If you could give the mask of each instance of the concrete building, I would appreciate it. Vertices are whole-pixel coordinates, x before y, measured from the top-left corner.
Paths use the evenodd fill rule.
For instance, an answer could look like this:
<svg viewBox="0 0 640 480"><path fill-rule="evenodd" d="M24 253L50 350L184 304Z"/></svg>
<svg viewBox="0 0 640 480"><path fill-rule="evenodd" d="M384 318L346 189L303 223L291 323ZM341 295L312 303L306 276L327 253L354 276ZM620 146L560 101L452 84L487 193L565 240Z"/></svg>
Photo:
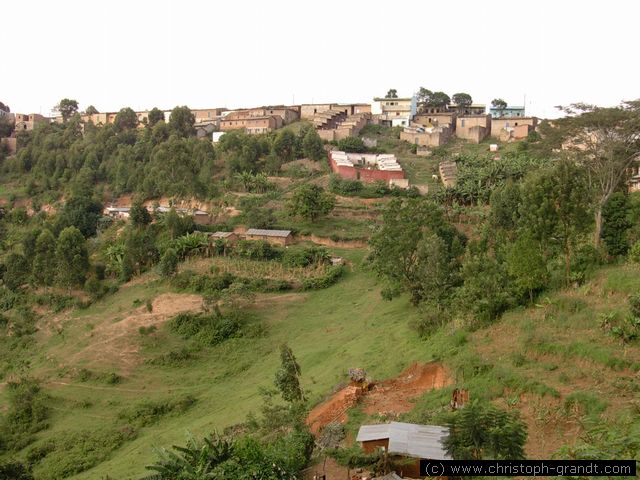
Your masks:
<svg viewBox="0 0 640 480"><path fill-rule="evenodd" d="M299 106L300 118L304 120L309 120L321 112L331 111L344 113L346 116L367 113L371 113L371 105L358 103L348 104L326 103L322 103L318 104L303 104Z"/></svg>
<svg viewBox="0 0 640 480"><path fill-rule="evenodd" d="M233 130L244 129L250 134L260 134L272 131L283 126L281 117L272 115L268 116L253 116L242 113L233 113L223 117L220 121L220 131L224 132Z"/></svg>
<svg viewBox="0 0 640 480"><path fill-rule="evenodd" d="M15 127L14 131L16 132L33 130L37 124L44 123L49 123L50 119L39 114L14 114L15 122Z"/></svg>
<svg viewBox="0 0 640 480"><path fill-rule="evenodd" d="M438 171L439 169L440 178L442 182L445 187L454 187L456 183L457 177L457 166L456 162L452 161L445 161L439 163Z"/></svg>
<svg viewBox="0 0 640 480"><path fill-rule="evenodd" d="M441 126L433 126L427 127L414 123L405 129L400 134L400 139L419 146L438 147L447 143L452 135L452 131L449 125Z"/></svg>
<svg viewBox="0 0 640 480"><path fill-rule="evenodd" d="M525 117L525 106L508 106L502 109L500 108L490 107L490 114L492 118L511 117Z"/></svg>
<svg viewBox="0 0 640 480"><path fill-rule="evenodd" d="M405 177L405 173L393 154L370 154L350 153L334 150L329 153L329 160L330 166L333 172L343 178L354 180L358 180L369 183L378 181L382 181L389 185L395 185L401 187L408 187L408 182Z"/></svg>
<svg viewBox="0 0 640 480"><path fill-rule="evenodd" d="M386 453L393 471L402 477L417 478L422 478L420 470L420 461L451 460L444 446L444 441L450 433L446 427L395 422L386 424L372 425L364 425L360 427L356 439L361 445L365 453L373 453L381 448Z"/></svg>
<svg viewBox="0 0 640 480"><path fill-rule="evenodd" d="M385 125L394 126L408 126L417 112L417 98L414 94L412 97L396 98L374 98L371 107L371 111L372 115Z"/></svg>
<svg viewBox="0 0 640 480"><path fill-rule="evenodd" d="M486 105L482 104L460 105L452 104L447 107L447 112L455 112L459 115L482 115L486 114Z"/></svg>
<svg viewBox="0 0 640 480"><path fill-rule="evenodd" d="M291 231L287 230L254 229L250 227L244 234L245 239L250 240L259 240L266 241L270 243L283 246L287 246L293 242L293 236Z"/></svg>
<svg viewBox="0 0 640 480"><path fill-rule="evenodd" d="M455 134L459 138L465 139L473 143L479 143L485 139L491 132L491 119L490 115L466 115L457 117L456 122L456 130Z"/></svg>
<svg viewBox="0 0 640 480"><path fill-rule="evenodd" d="M319 135L324 141L337 141L352 136L357 136L363 128L371 122L371 113L362 113L345 116L344 112L331 111L322 112L313 117L313 122Z"/></svg>
<svg viewBox="0 0 640 480"><path fill-rule="evenodd" d="M442 126L449 126L453 132L455 131L457 114L456 112L439 112L437 113L420 113L414 116L413 123L427 127Z"/></svg>
<svg viewBox="0 0 640 480"><path fill-rule="evenodd" d="M538 123L538 119L535 117L500 117L491 119L491 136L499 139L504 142L515 140L521 140L527 138L530 132L534 131Z"/></svg>

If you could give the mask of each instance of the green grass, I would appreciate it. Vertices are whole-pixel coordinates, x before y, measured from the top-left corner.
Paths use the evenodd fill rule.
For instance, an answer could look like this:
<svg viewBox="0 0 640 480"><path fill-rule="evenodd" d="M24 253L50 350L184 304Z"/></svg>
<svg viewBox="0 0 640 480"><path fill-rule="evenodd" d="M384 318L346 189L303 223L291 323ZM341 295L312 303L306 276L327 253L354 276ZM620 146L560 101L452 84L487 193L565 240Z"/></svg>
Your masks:
<svg viewBox="0 0 640 480"><path fill-rule="evenodd" d="M266 333L260 337L231 339L216 347L198 348L170 333L165 326L146 336L134 331L129 341L146 361L132 367L119 364L115 358L77 361L75 355L94 341L92 335L99 327L121 321L151 298L167 291L167 286L147 275L148 282L123 287L118 293L84 310L75 311L60 322L62 334L48 333L44 327L38 335L38 346L31 360L34 372L43 379L52 407L51 427L38 434L37 446L56 438L80 438L88 432L113 432L133 423L137 432L121 443L113 440L114 449L98 466L70 478L99 480L109 475L120 480L139 477L154 456L152 447L183 443L187 431L200 435L244 421L249 412L260 410L260 387L272 387L280 343L287 342L293 349L303 370L303 384L313 405L327 396L335 386L346 382L349 367L363 367L374 380L395 376L413 362L439 360L446 364L457 386L469 389L473 398L484 398L516 408L530 401L551 402L543 408L610 423L616 412L630 411L637 394L629 368L640 363L638 344L622 346L599 329L597 313L624 305L627 296L618 290L606 297L598 293L614 287L626 290L634 282L624 279L638 269L626 266L603 269L601 275L581 290L551 295L545 305L508 312L500 322L474 333L447 324L430 337L422 341L408 325L420 315L403 297L390 302L381 299L376 279L360 265L365 251L331 249L332 253L348 258L353 266L339 283L325 290L293 294L260 296L253 311L266 324ZM404 419L432 424L446 420L451 387L424 393ZM350 415L347 430L354 433L360 424L371 419L358 407ZM112 373L122 376L120 383L112 384L105 380ZM177 351L179 360L153 363L153 359L168 358ZM562 434L548 439L550 445L566 441ZM186 408L170 403L191 398ZM537 428L535 418L526 417L530 429ZM611 401L622 390L629 393L621 400ZM82 366L91 370L91 376L78 373ZM57 455L64 457L66 449L58 449Z"/></svg>

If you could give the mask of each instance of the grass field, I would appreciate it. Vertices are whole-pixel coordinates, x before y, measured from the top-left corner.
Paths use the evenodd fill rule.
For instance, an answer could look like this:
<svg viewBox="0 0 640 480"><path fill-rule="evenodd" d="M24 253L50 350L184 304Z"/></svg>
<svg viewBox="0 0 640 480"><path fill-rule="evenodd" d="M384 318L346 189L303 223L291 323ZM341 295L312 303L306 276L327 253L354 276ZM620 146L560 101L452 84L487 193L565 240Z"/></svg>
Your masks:
<svg viewBox="0 0 640 480"><path fill-rule="evenodd" d="M68 432L120 430L125 425L124 414L144 402L166 403L191 395L197 402L183 412L171 412L138 429L136 438L126 442L101 464L72 478L77 479L138 479L154 456L152 447L183 443L187 431L200 435L243 421L250 411L257 411L261 405L260 387L271 387L278 362L278 346L285 341L292 347L303 369L303 382L312 404L320 401L346 380L348 367L363 367L374 380L394 376L413 362L439 360L447 366L457 386L469 388L472 398L487 397L508 408L518 408L530 427L528 451L533 456L548 456L565 442L575 442L590 420L613 426L622 419L638 429L640 352L637 345L624 345L601 330L599 314L612 311L625 312L627 295L640 289L640 276L637 266L606 267L586 286L541 299L535 307L508 312L500 322L472 333L447 325L426 340L419 339L409 325L419 314L404 297L390 302L381 299L375 278L361 266L364 251L333 250L352 261L351 271L337 284L325 290L294 294L258 295L254 311L267 325L263 337L232 339L219 346L193 350L194 358L173 366L145 363L187 345L161 325L164 318L145 311L146 300L168 298L168 287L150 277L124 287L115 295L87 309L50 318L38 333L38 351L32 359L33 368L44 383L54 409L50 428L38 434L38 445L50 438L69 436ZM426 393L404 418L428 423L440 421L447 409L450 388ZM133 326L109 348L103 348L104 332L119 332L119 326L146 316L158 324L157 332L143 336ZM166 308L197 303L197 298L175 296ZM354 430L366 416L355 409L348 426Z"/></svg>

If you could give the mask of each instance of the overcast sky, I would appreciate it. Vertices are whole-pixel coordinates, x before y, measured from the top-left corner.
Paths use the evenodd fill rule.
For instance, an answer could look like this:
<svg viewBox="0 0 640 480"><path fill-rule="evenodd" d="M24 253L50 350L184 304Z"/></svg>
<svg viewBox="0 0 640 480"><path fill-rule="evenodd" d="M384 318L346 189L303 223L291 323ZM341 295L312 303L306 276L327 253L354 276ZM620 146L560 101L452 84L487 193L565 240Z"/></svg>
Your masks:
<svg viewBox="0 0 640 480"><path fill-rule="evenodd" d="M583 101L607 106L640 96L640 38L638 34L640 0L578 1L559 0L530 2L508 1L367 1L355 0L289 1L197 1L179 0L75 1L27 0L3 2L0 12L4 44L0 74L0 100L9 105L13 112L46 114L63 97L78 99L81 110L92 103L101 111L116 111L126 105L137 110L188 104L191 108L255 106L269 104L325 102L366 102L394 87L400 95L409 95L422 86L451 93L469 92L476 103L487 103L499 96L512 105L521 105L526 97L527 113L545 117L557 116L554 105Z"/></svg>

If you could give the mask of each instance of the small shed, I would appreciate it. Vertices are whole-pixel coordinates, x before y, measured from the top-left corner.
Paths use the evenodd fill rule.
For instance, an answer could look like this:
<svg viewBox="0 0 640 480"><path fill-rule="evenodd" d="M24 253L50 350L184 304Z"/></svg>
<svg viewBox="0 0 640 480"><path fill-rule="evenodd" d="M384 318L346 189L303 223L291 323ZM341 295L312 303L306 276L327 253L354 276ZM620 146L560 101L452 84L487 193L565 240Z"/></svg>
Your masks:
<svg viewBox="0 0 640 480"><path fill-rule="evenodd" d="M129 217L130 209L129 207L107 207L103 213L108 216L113 218L122 219Z"/></svg>
<svg viewBox="0 0 640 480"><path fill-rule="evenodd" d="M368 425L361 426L357 436L356 441L360 442L364 451L370 453L381 448L388 454L395 472L402 476L420 478L420 460L451 460L444 447L444 440L449 434L447 427L414 424L399 422L391 422L386 424ZM403 461L393 463L394 459Z"/></svg>
<svg viewBox="0 0 640 480"><path fill-rule="evenodd" d="M258 229L249 228L245 233L245 238L248 240L262 240L273 244L285 246L291 244L293 241L293 236L291 230L280 230Z"/></svg>
<svg viewBox="0 0 640 480"><path fill-rule="evenodd" d="M210 241L220 240L224 240L230 243L234 242L238 240L238 236L235 232L221 231L215 231L217 232L207 233Z"/></svg>

